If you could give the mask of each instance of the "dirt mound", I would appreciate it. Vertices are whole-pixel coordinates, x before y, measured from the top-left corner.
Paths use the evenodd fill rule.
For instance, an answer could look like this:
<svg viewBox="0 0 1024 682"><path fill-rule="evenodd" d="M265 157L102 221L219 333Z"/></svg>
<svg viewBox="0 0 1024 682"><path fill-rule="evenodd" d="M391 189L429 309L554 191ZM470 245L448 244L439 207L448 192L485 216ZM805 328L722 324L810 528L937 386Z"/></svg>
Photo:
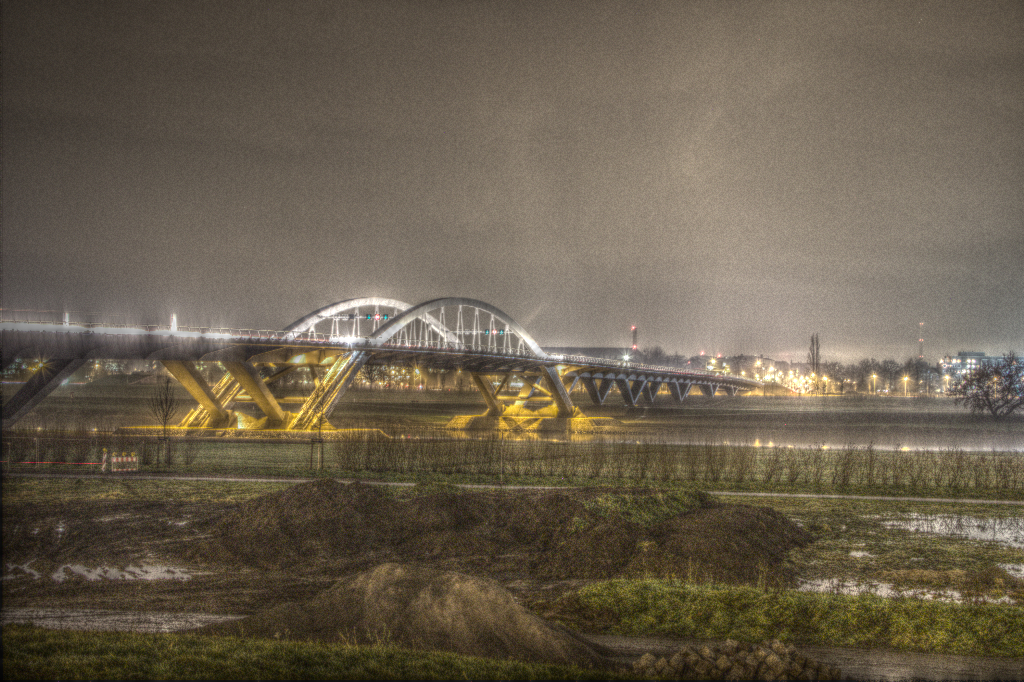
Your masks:
<svg viewBox="0 0 1024 682"><path fill-rule="evenodd" d="M760 579L770 582L788 582L795 578L792 568L784 564L789 550L808 544L814 537L777 511L763 507L730 504L695 511L682 523L665 522L651 534L662 548L656 557L642 557L634 565L634 574L651 565L653 573L673 572L682 577L681 568L693 566L697 577L736 583L755 583Z"/></svg>
<svg viewBox="0 0 1024 682"><path fill-rule="evenodd" d="M492 580L416 566L386 563L370 570L338 580L332 587L311 600L286 604L249 618L202 628L207 633L241 636L332 641L366 644L389 642L407 647L495 658L513 658L527 661L588 666L607 665L603 647L593 644L557 625L549 623L516 603L509 593Z"/></svg>
<svg viewBox="0 0 1024 682"><path fill-rule="evenodd" d="M233 558L264 568L293 566L297 564L316 565L340 556L360 554L378 549L383 541L400 539L401 529L394 526L389 510L391 506L388 496L380 487L357 484L347 485L329 479L296 485L277 493L264 495L244 503L227 515L218 525L215 542L205 544L201 549L220 558Z"/></svg>
<svg viewBox="0 0 1024 682"><path fill-rule="evenodd" d="M765 508L719 504L703 493L692 491L569 489L554 491L469 491L444 485L396 492L358 483L346 484L328 479L302 484L243 503L221 521L213 538L195 548L196 555L258 566L317 571L351 571L388 561L443 563L448 568L493 575L522 575L544 580L599 579L627 576L690 576L734 583L753 583L760 579L787 585L793 577L783 562L790 549L810 542L811 536L777 512Z"/></svg>

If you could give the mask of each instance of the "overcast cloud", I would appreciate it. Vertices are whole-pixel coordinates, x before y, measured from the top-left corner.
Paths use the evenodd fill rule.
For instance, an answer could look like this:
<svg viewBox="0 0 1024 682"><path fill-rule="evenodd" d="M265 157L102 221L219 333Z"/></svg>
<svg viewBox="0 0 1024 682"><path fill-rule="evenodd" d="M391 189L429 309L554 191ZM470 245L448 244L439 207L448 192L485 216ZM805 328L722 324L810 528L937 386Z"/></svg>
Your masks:
<svg viewBox="0 0 1024 682"><path fill-rule="evenodd" d="M378 295L414 303L445 295L482 299L506 311L545 345L627 345L631 323L641 327L641 345L682 352L762 353L802 361L812 332L819 332L825 358L916 356L918 322L925 322L928 358L960 350L1024 351L1024 8L1021 2L331 2L49 2L6 0L3 4L3 307L84 310L162 322L174 311L183 324L281 328L319 306L349 297Z"/></svg>

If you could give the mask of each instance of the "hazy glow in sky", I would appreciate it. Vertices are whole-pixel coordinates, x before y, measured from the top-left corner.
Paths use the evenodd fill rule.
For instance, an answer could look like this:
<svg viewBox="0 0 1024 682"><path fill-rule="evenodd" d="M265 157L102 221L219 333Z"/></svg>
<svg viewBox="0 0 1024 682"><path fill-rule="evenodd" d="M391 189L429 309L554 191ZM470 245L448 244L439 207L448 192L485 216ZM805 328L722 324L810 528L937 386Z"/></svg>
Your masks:
<svg viewBox="0 0 1024 682"><path fill-rule="evenodd" d="M3 4L3 307L94 311L165 322L174 311L182 324L279 328L332 301L373 294L415 303L444 295L480 298L508 312L544 345L628 346L631 323L641 327L641 347L659 344L671 352L761 353L803 361L811 333L819 332L825 359L915 356L921 320L929 358L959 350L1024 351L1024 8L1021 2L477 2L49 2L6 0Z"/></svg>

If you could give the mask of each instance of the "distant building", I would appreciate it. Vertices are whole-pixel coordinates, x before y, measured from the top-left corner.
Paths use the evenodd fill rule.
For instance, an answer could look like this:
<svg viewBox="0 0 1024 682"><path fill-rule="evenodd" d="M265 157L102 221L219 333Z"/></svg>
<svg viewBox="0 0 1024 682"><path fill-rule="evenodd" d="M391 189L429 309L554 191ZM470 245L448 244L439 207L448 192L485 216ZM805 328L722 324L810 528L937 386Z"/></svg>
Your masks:
<svg viewBox="0 0 1024 682"><path fill-rule="evenodd" d="M986 362L996 362L1002 360L1002 356L987 356L984 352L968 351L960 351L955 357L946 355L939 364L942 373L954 376L959 376L975 369L982 364Z"/></svg>

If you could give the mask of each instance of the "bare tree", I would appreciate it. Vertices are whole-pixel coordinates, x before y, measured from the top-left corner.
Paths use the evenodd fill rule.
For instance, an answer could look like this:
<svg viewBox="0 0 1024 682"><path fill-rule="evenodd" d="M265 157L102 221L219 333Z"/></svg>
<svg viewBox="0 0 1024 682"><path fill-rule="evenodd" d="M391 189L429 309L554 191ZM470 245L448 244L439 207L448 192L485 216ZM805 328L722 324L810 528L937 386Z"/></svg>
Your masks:
<svg viewBox="0 0 1024 682"><path fill-rule="evenodd" d="M821 369L821 360L819 336L817 332L812 335L807 361L814 378L814 390L817 390L818 382L820 381Z"/></svg>
<svg viewBox="0 0 1024 682"><path fill-rule="evenodd" d="M967 407L973 412L989 411L994 418L1001 418L1024 406L1024 361L1012 352L1008 352L1001 360L993 362L983 362L979 367L965 374L950 392L956 403Z"/></svg>
<svg viewBox="0 0 1024 682"><path fill-rule="evenodd" d="M365 364L360 371L363 379L369 383L373 387L379 383L383 383L387 376L387 368L383 365L377 365Z"/></svg>
<svg viewBox="0 0 1024 682"><path fill-rule="evenodd" d="M895 390L895 386L902 375L902 365L894 359L886 359L881 362L879 370L879 374L883 379L888 388Z"/></svg>
<svg viewBox="0 0 1024 682"><path fill-rule="evenodd" d="M837 361L829 361L822 363L821 368L823 374L828 377L829 381L833 383L835 392L843 393L847 374L843 365ZM825 390L828 391L828 383L825 383Z"/></svg>
<svg viewBox="0 0 1024 682"><path fill-rule="evenodd" d="M165 375L158 383L156 393L151 397L149 405L151 414L162 427L162 438L165 443L165 460L168 467L172 462L171 445L168 435L169 426L176 418L180 411L181 405L175 395L171 378Z"/></svg>
<svg viewBox="0 0 1024 682"><path fill-rule="evenodd" d="M645 364L660 365L666 364L668 355L661 346L655 346L644 349L639 353Z"/></svg>

